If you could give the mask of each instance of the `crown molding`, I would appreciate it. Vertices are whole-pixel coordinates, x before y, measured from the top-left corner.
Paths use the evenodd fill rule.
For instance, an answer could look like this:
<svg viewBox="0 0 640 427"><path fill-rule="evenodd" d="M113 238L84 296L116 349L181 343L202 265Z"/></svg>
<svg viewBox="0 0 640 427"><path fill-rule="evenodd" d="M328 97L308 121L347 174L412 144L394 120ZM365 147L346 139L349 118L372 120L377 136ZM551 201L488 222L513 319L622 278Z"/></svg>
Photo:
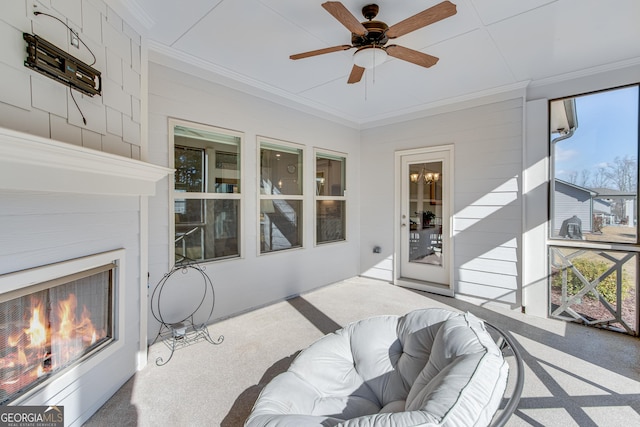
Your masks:
<svg viewBox="0 0 640 427"><path fill-rule="evenodd" d="M323 104L316 103L306 98L295 95L228 69L193 56L153 40L148 40L149 61L162 65L202 78L215 83L222 84L233 89L255 96L350 127L359 129L360 121L354 117L345 115L342 111L335 110Z"/></svg>
<svg viewBox="0 0 640 427"><path fill-rule="evenodd" d="M523 81L507 85L501 86L456 97L452 97L433 102L421 104L408 109L398 110L391 114L372 117L369 122L363 124L362 129L367 129L380 126L404 122L443 113L461 110L477 106L526 96L526 90L531 81Z"/></svg>
<svg viewBox="0 0 640 427"><path fill-rule="evenodd" d="M107 3L121 15L125 14L130 16L147 30L152 28L157 24L154 20L136 0L107 0Z"/></svg>
<svg viewBox="0 0 640 427"><path fill-rule="evenodd" d="M639 66L640 64L640 57L620 61L573 72L566 73L546 78L531 81L530 87L535 88L564 82L592 76L604 73L611 72L630 67Z"/></svg>

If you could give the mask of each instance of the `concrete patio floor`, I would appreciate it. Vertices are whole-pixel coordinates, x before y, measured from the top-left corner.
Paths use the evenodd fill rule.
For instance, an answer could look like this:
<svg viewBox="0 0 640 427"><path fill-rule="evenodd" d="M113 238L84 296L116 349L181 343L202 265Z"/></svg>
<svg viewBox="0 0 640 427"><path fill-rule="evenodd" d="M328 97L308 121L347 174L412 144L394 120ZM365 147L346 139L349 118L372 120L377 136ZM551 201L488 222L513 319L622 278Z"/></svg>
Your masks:
<svg viewBox="0 0 640 427"><path fill-rule="evenodd" d="M508 422L507 426L622 426L640 425L640 340L634 337L556 320L528 316L515 311L477 306L463 301L398 287L384 282L356 277L213 324L209 329L213 337L224 335L224 342L216 346L204 342L176 351L171 361L164 366L155 366L156 357L167 357L167 347L160 343L150 347L148 365L121 388L85 425L90 426L134 425L139 426L199 426L204 425L241 426L264 385L277 374L285 370L298 352L322 336L352 321L381 314L403 314L416 308L441 307L471 312L509 333L519 344L525 367L525 385L518 408Z"/></svg>

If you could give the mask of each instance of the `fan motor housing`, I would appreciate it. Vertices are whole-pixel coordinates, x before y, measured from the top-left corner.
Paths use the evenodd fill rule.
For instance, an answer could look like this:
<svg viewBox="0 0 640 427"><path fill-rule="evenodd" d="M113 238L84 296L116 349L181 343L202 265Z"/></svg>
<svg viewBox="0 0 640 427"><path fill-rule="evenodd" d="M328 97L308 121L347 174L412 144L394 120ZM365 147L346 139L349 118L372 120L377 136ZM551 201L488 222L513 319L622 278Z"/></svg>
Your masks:
<svg viewBox="0 0 640 427"><path fill-rule="evenodd" d="M367 34L363 36L353 33L352 34L352 45L356 47L371 45L384 45L388 41L388 37L386 36L386 32L389 28L387 24L381 21L366 21L361 24L368 30Z"/></svg>

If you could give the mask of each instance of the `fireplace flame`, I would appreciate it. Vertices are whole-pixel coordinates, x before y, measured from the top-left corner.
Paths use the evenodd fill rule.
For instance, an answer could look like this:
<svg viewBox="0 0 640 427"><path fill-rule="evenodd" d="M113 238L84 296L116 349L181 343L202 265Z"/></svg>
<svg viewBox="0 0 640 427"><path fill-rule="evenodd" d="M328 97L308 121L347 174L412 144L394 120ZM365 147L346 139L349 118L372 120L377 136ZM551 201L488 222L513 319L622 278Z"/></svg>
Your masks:
<svg viewBox="0 0 640 427"><path fill-rule="evenodd" d="M92 323L91 318L91 314L85 305L83 308L81 320L77 328L82 331L82 335L89 341L91 345L95 344L97 341L97 332Z"/></svg>
<svg viewBox="0 0 640 427"><path fill-rule="evenodd" d="M60 318L58 332L58 336L62 339L69 339L75 330L75 312L77 304L76 298L74 294L70 294L68 298L59 302L58 305L58 317Z"/></svg>
<svg viewBox="0 0 640 427"><path fill-rule="evenodd" d="M17 363L19 365L26 365L28 362L27 356L26 356L25 352L21 349L18 350Z"/></svg>
<svg viewBox="0 0 640 427"><path fill-rule="evenodd" d="M21 338L22 338L22 334L12 334L14 335L9 335L7 338L7 345L10 347L17 347L20 342Z"/></svg>
<svg viewBox="0 0 640 427"><path fill-rule="evenodd" d="M36 347L40 347L46 342L47 338L46 329L43 321L41 318L41 312L42 308L40 304L33 309L31 318L29 323L30 327L24 330L29 339L31 346Z"/></svg>
<svg viewBox="0 0 640 427"><path fill-rule="evenodd" d="M67 298L52 304L52 309L50 313L43 299L33 298L27 313L24 317L23 326L17 325L0 341L0 394L11 395L33 383L39 378L68 365L84 355L86 351L100 340L106 338L105 331L95 329L90 311L84 304L78 316L78 301L74 294L70 293Z"/></svg>
<svg viewBox="0 0 640 427"><path fill-rule="evenodd" d="M78 340L89 343L91 345L96 343L98 334L92 323L91 314L87 307L83 305L82 313L79 321L76 317L77 300L74 294L70 294L68 298L59 302L59 308L58 312L59 322L59 327L56 336L56 340Z"/></svg>

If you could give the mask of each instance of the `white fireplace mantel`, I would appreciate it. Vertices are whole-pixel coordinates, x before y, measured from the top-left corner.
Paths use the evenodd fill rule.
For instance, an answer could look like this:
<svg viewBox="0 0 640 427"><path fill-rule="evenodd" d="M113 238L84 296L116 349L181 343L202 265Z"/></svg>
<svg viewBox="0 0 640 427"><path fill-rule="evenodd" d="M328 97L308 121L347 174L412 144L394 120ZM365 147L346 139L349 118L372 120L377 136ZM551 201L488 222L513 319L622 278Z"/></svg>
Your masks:
<svg viewBox="0 0 640 427"><path fill-rule="evenodd" d="M29 134L0 128L0 189L8 190L70 193L113 195L155 195L156 182L173 173L171 169L132 159Z"/></svg>

